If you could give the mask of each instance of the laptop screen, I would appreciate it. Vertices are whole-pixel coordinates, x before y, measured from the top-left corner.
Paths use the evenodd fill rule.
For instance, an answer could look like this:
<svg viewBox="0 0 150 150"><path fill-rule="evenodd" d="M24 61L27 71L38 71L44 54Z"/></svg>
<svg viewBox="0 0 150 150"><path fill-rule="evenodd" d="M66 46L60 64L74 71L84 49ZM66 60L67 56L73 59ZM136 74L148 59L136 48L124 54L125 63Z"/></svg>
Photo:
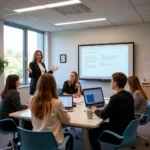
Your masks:
<svg viewBox="0 0 150 150"><path fill-rule="evenodd" d="M105 103L103 94L102 89L103 88L99 87L97 88L93 88L83 89L84 95L85 104L86 106L97 105L104 105L104 103Z"/></svg>
<svg viewBox="0 0 150 150"><path fill-rule="evenodd" d="M63 96L59 96L59 100L61 100L65 108L72 108L73 106L73 97L70 95L65 95Z"/></svg>

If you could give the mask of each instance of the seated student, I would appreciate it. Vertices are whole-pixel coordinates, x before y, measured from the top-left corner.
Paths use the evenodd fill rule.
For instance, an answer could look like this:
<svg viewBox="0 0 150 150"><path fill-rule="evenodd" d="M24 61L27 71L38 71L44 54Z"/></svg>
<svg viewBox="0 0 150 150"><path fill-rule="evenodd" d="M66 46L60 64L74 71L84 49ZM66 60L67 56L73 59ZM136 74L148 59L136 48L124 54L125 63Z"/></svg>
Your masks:
<svg viewBox="0 0 150 150"><path fill-rule="evenodd" d="M105 120L109 118L109 122L105 122L102 124L97 128L89 130L89 140L93 150L101 150L100 143L98 142L97 141L99 137L104 130L110 130L122 135L128 125L134 118L134 100L132 95L128 92L124 90L124 86L126 85L127 79L126 75L122 73L118 72L112 75L111 85L112 89L116 91L116 92L117 93L110 97L110 100L108 104L104 109L103 111L100 111L94 106L90 109L94 111L96 115ZM102 137L102 140L107 140L107 141L115 144L116 143L120 143L120 141L118 141L113 137L108 136L110 135L106 135Z"/></svg>
<svg viewBox="0 0 150 150"><path fill-rule="evenodd" d="M128 78L128 82L129 88L130 90L133 95L134 99L134 109L136 113L140 113L145 114L148 108L147 97L145 93L140 84L139 79L135 76L131 76Z"/></svg>
<svg viewBox="0 0 150 150"><path fill-rule="evenodd" d="M63 88L62 91L63 95L73 95L73 97L80 97L81 95L81 86L78 79L78 75L77 72L73 71L72 73L71 71L70 78L70 79L64 82Z"/></svg>
<svg viewBox="0 0 150 150"><path fill-rule="evenodd" d="M18 91L17 92L17 87L21 86L20 85L19 76L17 75L8 75L8 78L7 76L5 87L1 94L2 101L1 102L1 113L0 111L1 118L5 118L9 117L9 114L17 111L23 110L27 108L27 105L22 105L20 101L20 95ZM17 122L19 121L15 120L17 124L19 123Z"/></svg>
<svg viewBox="0 0 150 150"><path fill-rule="evenodd" d="M59 145L64 140L64 136L62 128L62 123L67 123L70 121L70 117L66 110L65 110L64 106L60 100L58 100L58 97L56 87L56 83L54 78L53 75L49 74L50 73L46 73L40 76L37 86L37 88L35 94L31 99L30 104L31 113L33 129L35 131L41 131L48 130L52 131ZM73 138L70 133L70 143L72 148L70 149L73 149Z"/></svg>

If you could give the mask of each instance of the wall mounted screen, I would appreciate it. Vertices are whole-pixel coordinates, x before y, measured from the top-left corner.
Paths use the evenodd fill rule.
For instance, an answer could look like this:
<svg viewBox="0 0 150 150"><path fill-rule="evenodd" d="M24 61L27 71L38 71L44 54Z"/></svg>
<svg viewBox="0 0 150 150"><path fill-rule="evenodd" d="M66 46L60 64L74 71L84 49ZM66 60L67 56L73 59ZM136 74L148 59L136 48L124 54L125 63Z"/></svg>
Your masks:
<svg viewBox="0 0 150 150"><path fill-rule="evenodd" d="M128 76L130 76L134 74L134 43L132 42L128 43L121 43L105 44L79 45L78 48L78 68L79 78L82 79L92 79L105 80L109 80L111 79L111 75L115 72L122 72L126 74Z"/></svg>

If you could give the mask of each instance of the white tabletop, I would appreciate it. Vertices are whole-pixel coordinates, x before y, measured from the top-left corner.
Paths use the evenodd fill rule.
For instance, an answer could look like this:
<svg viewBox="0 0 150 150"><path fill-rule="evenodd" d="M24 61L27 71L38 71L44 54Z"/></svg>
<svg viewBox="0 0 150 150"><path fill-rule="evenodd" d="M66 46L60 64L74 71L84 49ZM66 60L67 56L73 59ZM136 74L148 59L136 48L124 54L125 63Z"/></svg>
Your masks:
<svg viewBox="0 0 150 150"><path fill-rule="evenodd" d="M69 124L65 124L68 125L77 127L88 128L95 128L99 126L99 125L104 121L95 115L94 115L92 119L88 119L85 111L87 108L85 106L83 97L79 97L81 98L75 98L74 101L75 102L77 103L77 106L75 107L73 112L69 112L71 119ZM15 112L10 114L9 116L16 118L28 120L31 120L31 113L30 109L26 109L26 110Z"/></svg>

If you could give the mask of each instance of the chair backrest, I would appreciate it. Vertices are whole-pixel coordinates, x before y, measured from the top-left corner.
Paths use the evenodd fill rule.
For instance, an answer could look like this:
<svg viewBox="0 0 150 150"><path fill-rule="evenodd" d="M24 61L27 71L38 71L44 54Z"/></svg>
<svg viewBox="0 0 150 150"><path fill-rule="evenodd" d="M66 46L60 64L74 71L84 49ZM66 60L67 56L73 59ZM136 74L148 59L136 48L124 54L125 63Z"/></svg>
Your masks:
<svg viewBox="0 0 150 150"><path fill-rule="evenodd" d="M140 122L140 119L142 118L137 118L139 119L136 119L130 122L130 123L127 127L123 134L124 138L121 143L121 145L127 145L134 141L136 138L137 129Z"/></svg>
<svg viewBox="0 0 150 150"><path fill-rule="evenodd" d="M57 90L58 96L62 95L62 88L58 88Z"/></svg>
<svg viewBox="0 0 150 150"><path fill-rule="evenodd" d="M0 133L5 134L16 133L17 131L17 126L13 119L9 118L5 118L7 119L1 119L0 122Z"/></svg>
<svg viewBox="0 0 150 150"><path fill-rule="evenodd" d="M148 101L148 108L147 113L148 117L147 118L147 123L150 119L150 101Z"/></svg>
<svg viewBox="0 0 150 150"><path fill-rule="evenodd" d="M38 132L26 130L19 127L18 126L19 138L19 139L21 143L20 150L36 150L40 149L45 150L58 150L58 145L54 136L52 132L48 131L38 131Z"/></svg>

